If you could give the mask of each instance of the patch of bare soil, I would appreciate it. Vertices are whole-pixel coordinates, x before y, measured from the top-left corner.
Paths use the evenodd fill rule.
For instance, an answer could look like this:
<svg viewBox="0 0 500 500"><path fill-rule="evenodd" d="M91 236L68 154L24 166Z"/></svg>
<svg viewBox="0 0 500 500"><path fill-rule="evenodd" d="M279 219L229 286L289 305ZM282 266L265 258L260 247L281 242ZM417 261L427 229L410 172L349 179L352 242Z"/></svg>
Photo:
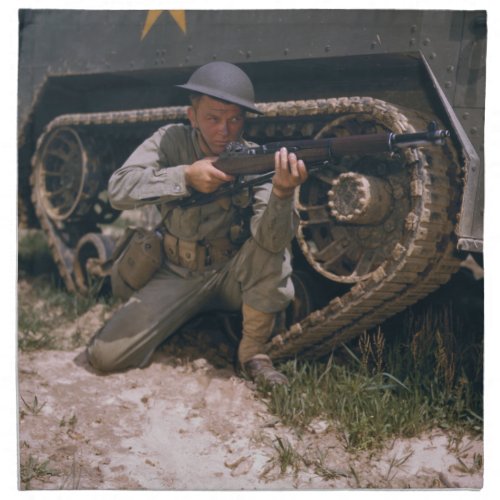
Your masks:
<svg viewBox="0 0 500 500"><path fill-rule="evenodd" d="M465 436L462 440L450 439L442 430L414 439L396 439L378 453L348 454L337 431L325 420L316 420L300 434L282 424L268 412L265 403L256 397L254 384L236 376L231 363L235 347L218 331L195 323L184 333L171 339L155 356L148 367L109 375L98 374L87 364L83 348L70 348L76 329L80 340L87 341L107 316L98 305L72 325L61 325L56 333L64 350L49 350L20 353L18 361L19 391L19 442L22 489L94 489L213 490L375 488L481 488L483 441Z"/></svg>

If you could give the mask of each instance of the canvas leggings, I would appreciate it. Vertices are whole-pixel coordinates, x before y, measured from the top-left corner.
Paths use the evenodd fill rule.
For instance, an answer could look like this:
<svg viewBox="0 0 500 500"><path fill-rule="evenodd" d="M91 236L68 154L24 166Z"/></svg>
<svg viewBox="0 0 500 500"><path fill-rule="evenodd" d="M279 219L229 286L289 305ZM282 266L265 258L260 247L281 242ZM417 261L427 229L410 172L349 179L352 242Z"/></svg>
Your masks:
<svg viewBox="0 0 500 500"><path fill-rule="evenodd" d="M292 272L289 249L279 253L271 253L258 245L251 237L233 258L220 269L195 273L188 272L182 277L164 265L144 287L135 293L131 297L96 334L87 348L88 361L97 369L103 371L117 371L146 365L157 347L187 321L200 313L216 310L239 311L244 303L262 312L275 313L283 310L293 298L294 291L291 276Z"/></svg>

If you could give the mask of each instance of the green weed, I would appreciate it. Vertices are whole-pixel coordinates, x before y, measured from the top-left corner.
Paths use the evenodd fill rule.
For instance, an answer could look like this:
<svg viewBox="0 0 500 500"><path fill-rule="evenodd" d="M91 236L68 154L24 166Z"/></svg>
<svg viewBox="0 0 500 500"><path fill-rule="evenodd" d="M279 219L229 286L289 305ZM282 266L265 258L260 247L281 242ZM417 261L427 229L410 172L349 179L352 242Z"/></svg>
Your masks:
<svg viewBox="0 0 500 500"><path fill-rule="evenodd" d="M46 404L45 402L41 404L40 404L36 395L35 395L32 403L27 403L21 395L20 397L21 399L26 409L27 409L30 414L35 416L39 414L45 405Z"/></svg>
<svg viewBox="0 0 500 500"><path fill-rule="evenodd" d="M29 490L31 487L31 480L37 479L43 481L48 477L60 475L60 473L49 466L49 460L41 462L36 458L31 455L29 455L25 462L20 464L20 477L22 489Z"/></svg>
<svg viewBox="0 0 500 500"><path fill-rule="evenodd" d="M303 460L302 456L297 452L286 438L280 438L278 435L273 445L276 454L275 461L279 467L281 475L285 474L290 467L295 475L298 473Z"/></svg>

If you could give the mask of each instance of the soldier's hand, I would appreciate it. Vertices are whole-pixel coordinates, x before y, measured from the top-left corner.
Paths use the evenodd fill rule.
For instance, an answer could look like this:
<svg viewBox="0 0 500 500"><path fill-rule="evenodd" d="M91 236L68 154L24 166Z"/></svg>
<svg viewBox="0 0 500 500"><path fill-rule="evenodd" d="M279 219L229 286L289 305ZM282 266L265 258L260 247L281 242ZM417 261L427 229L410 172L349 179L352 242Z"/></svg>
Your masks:
<svg viewBox="0 0 500 500"><path fill-rule="evenodd" d="M218 169L211 163L217 159L216 157L208 157L201 160L199 160L186 167L185 174L186 184L198 191L204 193L209 193L213 192L223 184L234 180L234 177L226 174Z"/></svg>
<svg viewBox="0 0 500 500"><path fill-rule="evenodd" d="M286 198L292 196L296 187L304 182L308 176L307 170L303 161L297 159L297 156L293 153L289 154L285 148L281 148L281 150L275 153L275 174L272 181L274 194L280 198Z"/></svg>

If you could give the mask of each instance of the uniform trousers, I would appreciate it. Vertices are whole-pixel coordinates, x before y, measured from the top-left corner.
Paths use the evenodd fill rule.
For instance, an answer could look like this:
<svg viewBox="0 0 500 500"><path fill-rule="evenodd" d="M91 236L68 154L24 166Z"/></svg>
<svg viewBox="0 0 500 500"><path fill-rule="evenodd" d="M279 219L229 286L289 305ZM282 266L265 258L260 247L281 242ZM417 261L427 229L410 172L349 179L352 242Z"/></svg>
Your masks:
<svg viewBox="0 0 500 500"><path fill-rule="evenodd" d="M202 272L194 272L168 264L164 265L143 288L133 294L130 298L97 333L87 347L87 356L92 366L101 371L116 371L147 365L156 347L194 316L210 311L239 311L244 303L261 312L276 313L286 308L294 294L290 251L286 247L282 252L274 253L259 246L254 239L250 237L232 259L217 269L207 269Z"/></svg>

